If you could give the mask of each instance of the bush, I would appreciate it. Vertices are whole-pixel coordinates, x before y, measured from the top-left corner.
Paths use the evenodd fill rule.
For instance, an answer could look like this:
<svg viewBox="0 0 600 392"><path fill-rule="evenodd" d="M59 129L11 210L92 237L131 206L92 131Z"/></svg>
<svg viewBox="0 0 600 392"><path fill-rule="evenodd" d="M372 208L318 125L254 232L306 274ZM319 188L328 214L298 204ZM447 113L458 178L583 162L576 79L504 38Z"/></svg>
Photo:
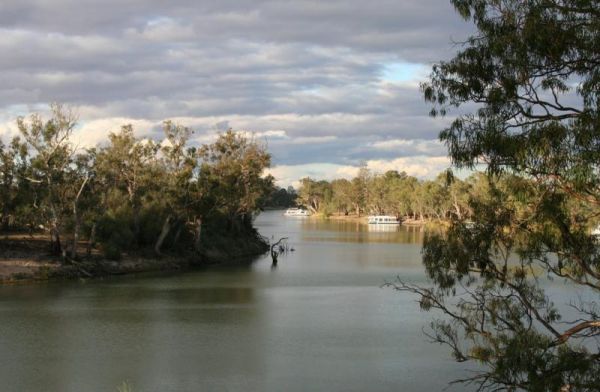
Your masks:
<svg viewBox="0 0 600 392"><path fill-rule="evenodd" d="M101 245L102 250L106 258L112 260L120 260L122 250L131 248L134 238L132 230L130 228L128 220L122 218L110 216L106 216L98 222L97 231L98 241Z"/></svg>

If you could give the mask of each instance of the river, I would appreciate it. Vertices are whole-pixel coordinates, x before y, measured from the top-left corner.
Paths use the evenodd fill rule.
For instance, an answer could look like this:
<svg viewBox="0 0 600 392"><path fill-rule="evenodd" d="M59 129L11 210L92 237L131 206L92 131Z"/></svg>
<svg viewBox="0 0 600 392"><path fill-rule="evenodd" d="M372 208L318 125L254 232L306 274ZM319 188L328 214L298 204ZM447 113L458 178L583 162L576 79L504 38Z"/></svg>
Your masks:
<svg viewBox="0 0 600 392"><path fill-rule="evenodd" d="M124 382L132 392L203 391L439 391L450 381L464 375L464 364L455 364L446 348L429 343L421 331L434 315L419 311L414 296L379 287L399 275L413 282L425 282L420 256L422 234L418 228L399 227L384 231L370 231L367 225L349 222L283 217L280 211L262 213L255 221L259 231L269 238L289 237L288 244L294 251L280 257L277 268L272 268L269 256L261 257L249 264L158 276L133 276L76 282L0 287L0 391L116 391Z"/></svg>

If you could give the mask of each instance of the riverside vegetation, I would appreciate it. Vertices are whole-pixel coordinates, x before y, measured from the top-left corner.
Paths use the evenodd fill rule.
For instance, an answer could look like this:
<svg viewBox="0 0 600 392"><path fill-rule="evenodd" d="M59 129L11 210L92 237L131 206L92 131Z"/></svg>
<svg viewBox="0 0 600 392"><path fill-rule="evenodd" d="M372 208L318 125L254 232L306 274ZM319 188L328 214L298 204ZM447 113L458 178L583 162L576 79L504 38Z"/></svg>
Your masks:
<svg viewBox="0 0 600 392"><path fill-rule="evenodd" d="M45 120L38 113L17 120L19 134L6 145L0 143L0 188L3 265L5 279L28 275L24 264L40 267L37 275L45 277L49 274L85 276L180 266L189 261L198 262L264 253L269 247L252 226L252 218L274 189L272 176L263 176L264 169L270 166L270 156L263 145L230 130L220 135L214 143L197 147L189 146L191 129L167 121L163 123L164 140L160 143L147 139L135 138L132 125L124 125L119 132L110 134L107 146L78 150L71 139L77 118L70 109L53 103L51 119Z"/></svg>
<svg viewBox="0 0 600 392"><path fill-rule="evenodd" d="M479 372L469 374L461 381L475 384L478 390L583 391L600 391L600 310L598 300L600 292L600 242L590 231L600 219L600 3L596 0L451 0L462 17L474 25L475 33L464 42L454 58L434 65L428 82L421 85L425 99L433 105L432 116L443 115L460 107L461 111L440 135L455 166L472 168L481 163L486 164L490 187L488 195L471 202L471 223L453 215L448 231L428 233L424 239L423 260L432 285L425 287L400 280L394 285L398 290L411 292L419 297L421 309L442 311L444 318L431 323L430 337L435 341L448 346L458 361L477 361ZM544 278L563 280L574 297L547 294Z"/></svg>
<svg viewBox="0 0 600 392"><path fill-rule="evenodd" d="M350 180L344 179L336 179L330 182L308 178L302 178L297 195L297 202L309 209L312 213L324 216L338 215L359 217L365 215L393 215L405 222L420 223L433 220L448 221L453 217L470 221L473 217L475 203L489 197L490 189L490 180L484 173L476 172L463 180L453 175L451 169L441 173L433 180L420 180L405 173L392 170L381 174L376 174L362 166L357 176ZM516 176L508 176L494 181L494 186L506 189L516 182L524 182L524 179ZM585 208L583 205L575 208Z"/></svg>

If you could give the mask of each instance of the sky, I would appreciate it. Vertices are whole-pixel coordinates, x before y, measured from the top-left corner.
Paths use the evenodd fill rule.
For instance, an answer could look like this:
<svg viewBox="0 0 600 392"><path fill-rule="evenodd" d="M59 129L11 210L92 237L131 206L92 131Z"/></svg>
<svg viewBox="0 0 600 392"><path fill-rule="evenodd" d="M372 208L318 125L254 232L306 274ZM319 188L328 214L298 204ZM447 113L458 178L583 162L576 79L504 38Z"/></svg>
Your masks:
<svg viewBox="0 0 600 392"><path fill-rule="evenodd" d="M354 176L362 163L376 172L395 169L422 178L430 178L449 166L445 147L436 140L439 132L452 118L429 118L430 109L419 90L419 83L425 80L433 63L452 57L472 29L453 9L449 0L330 0L326 1L198 0L1 0L0 5L0 117L0 136L5 139L16 133L15 117L47 110L49 102L62 102L75 108L80 119L73 141L83 147L105 143L109 134L130 123L138 136L161 140L161 123L168 119L194 129L194 143L211 143L218 133L230 128L246 132L267 146L273 157L272 173L280 186L287 186L306 176L328 179Z"/></svg>

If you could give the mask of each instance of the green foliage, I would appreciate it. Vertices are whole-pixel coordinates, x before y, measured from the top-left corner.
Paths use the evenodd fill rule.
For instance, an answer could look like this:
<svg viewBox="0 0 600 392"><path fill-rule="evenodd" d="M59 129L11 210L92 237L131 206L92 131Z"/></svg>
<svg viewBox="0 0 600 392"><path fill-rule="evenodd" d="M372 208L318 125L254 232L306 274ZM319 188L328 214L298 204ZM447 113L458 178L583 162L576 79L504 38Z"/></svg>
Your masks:
<svg viewBox="0 0 600 392"><path fill-rule="evenodd" d="M271 157L263 146L232 131L228 130L218 138L214 144L202 147L199 151L199 156L202 161L200 168L202 191L211 193L211 203L213 208L226 216L230 227L239 229L240 225L248 227L252 213L262 206L273 189L273 177L269 175L263 176L264 169L270 166Z"/></svg>
<svg viewBox="0 0 600 392"><path fill-rule="evenodd" d="M51 108L52 116L48 121L44 121L38 114L32 114L28 120L22 117L17 118L18 129L26 144L26 148L32 150L33 156L25 158L25 154L20 157L27 160L29 168L22 178L32 184L36 195L34 203L43 226L48 227L50 231L52 240L51 251L56 255L63 253L59 238L65 222L65 213L74 197L73 193L69 191L69 187L72 183L71 173L73 168L74 148L69 139L77 122L73 112L57 104L52 104Z"/></svg>
<svg viewBox="0 0 600 392"><path fill-rule="evenodd" d="M301 186L298 192L298 202L306 207L314 213L323 213L323 206L332 199L332 191L329 183L323 180L319 181L312 180L312 179L308 177L301 179Z"/></svg>
<svg viewBox="0 0 600 392"><path fill-rule="evenodd" d="M105 257L110 260L120 260L122 251L131 248L134 238L134 234L129 224L130 222L130 216L123 215L117 216L107 215L100 217L97 223L97 239L102 245L102 250Z"/></svg>
<svg viewBox="0 0 600 392"><path fill-rule="evenodd" d="M264 203L264 207L279 208L283 208L292 207L296 205L297 194L293 187L290 186L286 189L277 187L273 190Z"/></svg>
<svg viewBox="0 0 600 392"><path fill-rule="evenodd" d="M434 219L445 220L455 215L461 217L469 217L471 213L468 204L469 199L474 192L474 185L487 179L474 175L465 181L453 177L450 172L441 173L435 181L421 181L403 172L389 171L383 174L374 174L362 167L356 177L351 180L341 179L336 179L330 182L308 178L301 179L297 202L314 212L326 216L336 214L347 215L351 213L358 216L362 214L384 214L393 215L407 219L415 219L419 220ZM448 183L447 176L452 176L452 181Z"/></svg>
<svg viewBox="0 0 600 392"><path fill-rule="evenodd" d="M432 115L443 115L454 108L473 103L477 104L475 113L459 115L439 136L448 146L451 159L456 166L472 168L481 163L487 164L487 179L464 183L470 190L465 213L456 214L447 232L427 235L423 250L423 261L434 287L427 289L399 282L396 288L420 294L422 308L440 310L451 320L433 323L432 338L451 347L457 360L478 360L486 370L463 381L476 381L481 388L494 390L583 391L597 390L600 383L600 352L590 339L598 335L600 319L596 300L600 291L600 246L590 232L598 223L600 215L600 6L595 0L527 1L453 0L458 12L477 27L477 34L466 41L462 49L452 60L435 65L429 81L422 86L425 99L434 104ZM574 304L573 312L561 315L538 281L541 276L561 278L593 299ZM464 189L450 185L450 195L459 196Z"/></svg>
<svg viewBox="0 0 600 392"><path fill-rule="evenodd" d="M81 239L88 240L88 253L98 243L106 258L119 259L123 253L142 252L151 247L159 255L163 249L184 253L198 251L202 233L221 225L228 230L228 235L249 233L253 236L252 219L274 189L272 177L262 175L270 163L270 156L262 145L231 130L219 136L214 144L199 147L191 146L190 139L194 131L169 121L163 123L164 140L158 141L137 138L132 125L124 125L118 132L109 134L109 144L84 151L76 151L69 139L76 123L73 111L60 105L52 105L50 119L45 120L38 114L16 120L21 136L13 139L8 146L0 143L0 193L2 230L12 230L42 228L51 234L53 252L65 259L78 259Z"/></svg>

